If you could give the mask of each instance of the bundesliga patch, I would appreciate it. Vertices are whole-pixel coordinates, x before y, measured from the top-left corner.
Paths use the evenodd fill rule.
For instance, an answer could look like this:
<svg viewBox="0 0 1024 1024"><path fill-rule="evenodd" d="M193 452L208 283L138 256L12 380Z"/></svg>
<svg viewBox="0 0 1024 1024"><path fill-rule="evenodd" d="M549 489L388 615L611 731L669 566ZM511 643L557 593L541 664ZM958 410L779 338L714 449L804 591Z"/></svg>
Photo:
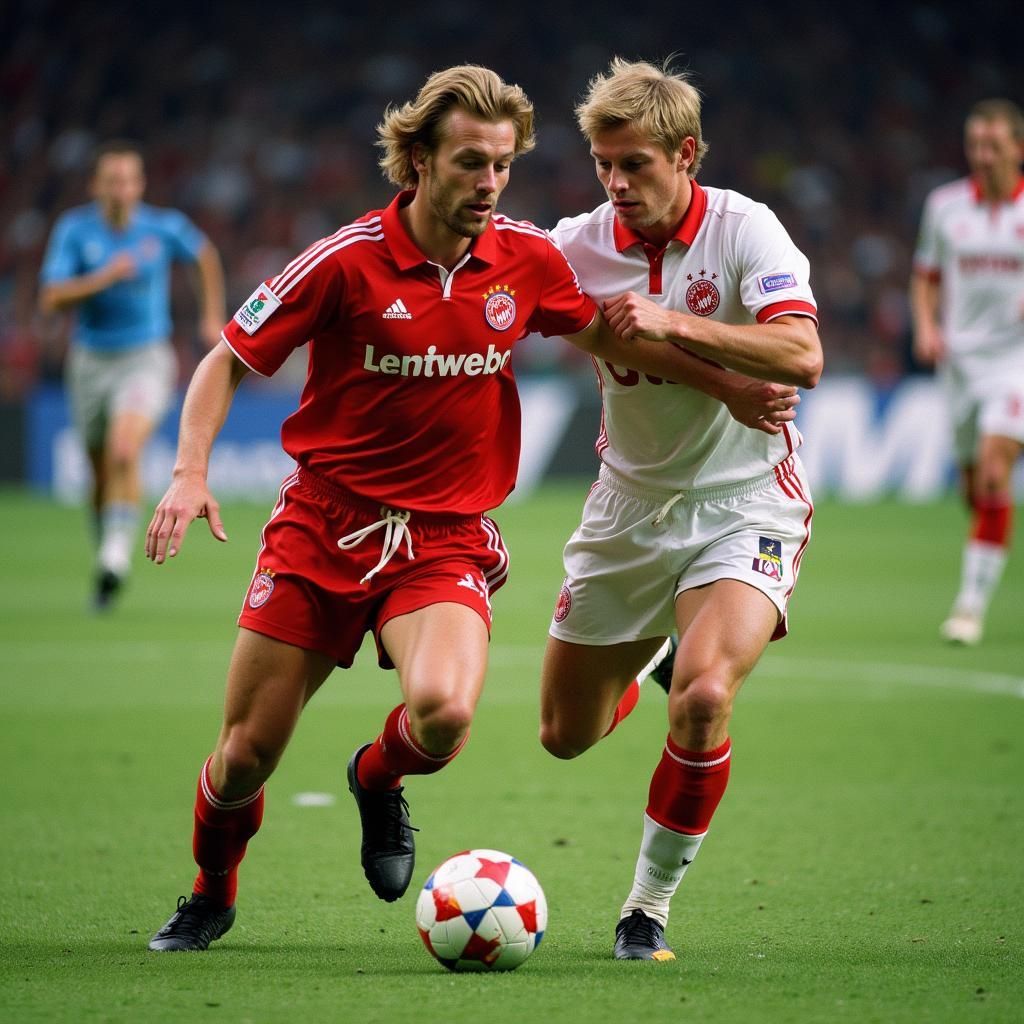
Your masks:
<svg viewBox="0 0 1024 1024"><path fill-rule="evenodd" d="M774 580L781 581L783 573L782 558L781 560L782 548L781 541L775 538L765 537L759 537L759 555L753 559L752 568Z"/></svg>
<svg viewBox="0 0 1024 1024"><path fill-rule="evenodd" d="M516 314L516 304L513 297L516 292L507 285L501 285L493 288L484 294L485 301L484 315L489 326L498 331L504 331L511 327L515 320Z"/></svg>
<svg viewBox="0 0 1024 1024"><path fill-rule="evenodd" d="M266 321L282 303L266 285L260 285L238 310L233 319L250 337Z"/></svg>
<svg viewBox="0 0 1024 1024"><path fill-rule="evenodd" d="M271 569L261 568L255 578L251 586L248 601L251 608L256 609L266 603L274 589L274 573Z"/></svg>
<svg viewBox="0 0 1024 1024"><path fill-rule="evenodd" d="M768 294L773 292L796 287L797 283L795 275L788 272L783 272L762 276L758 278L758 285L762 294Z"/></svg>

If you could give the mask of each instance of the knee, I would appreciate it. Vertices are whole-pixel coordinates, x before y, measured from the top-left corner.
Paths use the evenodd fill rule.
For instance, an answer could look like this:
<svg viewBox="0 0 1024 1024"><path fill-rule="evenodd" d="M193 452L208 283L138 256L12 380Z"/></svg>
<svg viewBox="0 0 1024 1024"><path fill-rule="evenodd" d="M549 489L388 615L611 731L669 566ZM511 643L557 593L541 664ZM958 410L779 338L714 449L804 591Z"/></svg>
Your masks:
<svg viewBox="0 0 1024 1024"><path fill-rule="evenodd" d="M672 723L678 727L685 727L689 730L704 731L729 720L732 711L734 688L730 680L723 673L711 672L695 678L678 692L673 692L670 699L669 712Z"/></svg>
<svg viewBox="0 0 1024 1024"><path fill-rule="evenodd" d="M446 700L427 704L418 708L409 708L409 715L415 738L430 754L443 755L455 749L464 739L470 728L475 708L471 703L455 698L451 698Z"/></svg>
<svg viewBox="0 0 1024 1024"><path fill-rule="evenodd" d="M240 788L248 792L265 781L274 770L283 751L283 747L258 733L245 724L239 724L228 728L219 745L219 760L224 776L222 784L228 795L234 795L234 791Z"/></svg>
<svg viewBox="0 0 1024 1024"><path fill-rule="evenodd" d="M541 725L539 737L541 744L546 751L558 759L569 760L575 758L586 751L592 744L581 740L579 737L572 735L570 731L560 727L558 723L544 720Z"/></svg>

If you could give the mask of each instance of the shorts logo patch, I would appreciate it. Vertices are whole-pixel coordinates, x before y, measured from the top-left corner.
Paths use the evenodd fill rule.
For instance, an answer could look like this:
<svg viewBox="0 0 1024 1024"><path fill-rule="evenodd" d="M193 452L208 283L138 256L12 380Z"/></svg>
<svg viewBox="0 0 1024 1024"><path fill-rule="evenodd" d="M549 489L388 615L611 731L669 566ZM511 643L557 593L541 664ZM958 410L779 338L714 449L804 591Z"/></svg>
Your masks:
<svg viewBox="0 0 1024 1024"><path fill-rule="evenodd" d="M251 608L257 609L267 602L273 592L275 585L273 578L275 574L271 569L261 568L257 574L251 586L248 601Z"/></svg>
<svg viewBox="0 0 1024 1024"><path fill-rule="evenodd" d="M484 313L487 324L497 331L504 331L510 328L515 321L516 313L516 304L513 297L515 293L507 284L494 287L484 294L485 302Z"/></svg>
<svg viewBox="0 0 1024 1024"><path fill-rule="evenodd" d="M556 605L554 613L554 622L562 622L568 615L572 606L572 598L570 590L567 585L563 584Z"/></svg>
<svg viewBox="0 0 1024 1024"><path fill-rule="evenodd" d="M260 285L238 310L233 319L250 337L272 315L282 303L266 285Z"/></svg>
<svg viewBox="0 0 1024 1024"><path fill-rule="evenodd" d="M488 592L486 583L484 579L475 577L469 573L465 573L463 577L458 581L457 586L472 590L486 601L488 598Z"/></svg>
<svg viewBox="0 0 1024 1024"><path fill-rule="evenodd" d="M720 294L718 288L712 281L719 275L713 273L711 279L705 278L707 271L701 270L701 277L690 284L685 294L685 299L688 309L697 316L710 316L716 311L720 303ZM688 279L693 277L688 275Z"/></svg>
<svg viewBox="0 0 1024 1024"><path fill-rule="evenodd" d="M758 278L758 285L762 294L767 294L789 288L794 288L798 285L794 274L789 272L781 272L773 274L762 276Z"/></svg>
<svg viewBox="0 0 1024 1024"><path fill-rule="evenodd" d="M783 569L781 556L782 552L782 545L779 539L761 536L759 540L759 549L758 556L753 559L752 568L774 580L781 581L783 573Z"/></svg>

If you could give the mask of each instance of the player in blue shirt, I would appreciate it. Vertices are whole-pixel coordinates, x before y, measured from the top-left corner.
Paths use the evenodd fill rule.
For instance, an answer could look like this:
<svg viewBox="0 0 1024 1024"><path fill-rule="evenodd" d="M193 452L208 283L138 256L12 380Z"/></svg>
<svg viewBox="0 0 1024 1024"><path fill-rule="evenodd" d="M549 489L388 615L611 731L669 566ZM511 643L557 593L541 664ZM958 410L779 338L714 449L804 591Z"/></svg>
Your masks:
<svg viewBox="0 0 1024 1024"><path fill-rule="evenodd" d="M93 504L98 546L95 604L100 610L108 607L128 574L138 526L141 495L140 462L144 446L172 403L177 379L177 360L171 343L170 272L174 261L196 265L201 292L200 335L208 347L216 345L225 320L223 271L217 251L203 233L180 211L153 207L141 202L145 185L142 155L132 142L110 142L97 151L91 185L92 203L62 213L52 230L41 272L40 308L46 313L74 309L75 323L66 368L66 382L74 421L84 441L93 472Z"/></svg>

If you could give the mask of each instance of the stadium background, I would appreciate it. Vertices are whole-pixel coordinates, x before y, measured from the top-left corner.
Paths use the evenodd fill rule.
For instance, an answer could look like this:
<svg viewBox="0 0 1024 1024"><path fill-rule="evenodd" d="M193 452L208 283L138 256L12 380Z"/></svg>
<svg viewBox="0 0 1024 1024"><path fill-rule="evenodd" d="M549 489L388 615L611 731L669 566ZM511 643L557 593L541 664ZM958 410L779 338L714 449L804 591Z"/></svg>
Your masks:
<svg viewBox="0 0 1024 1024"><path fill-rule="evenodd" d="M58 212L84 200L91 148L104 137L129 136L145 144L150 202L184 208L217 244L226 265L230 308L311 241L388 200L392 190L375 167L374 127L385 104L408 97L431 70L461 61L483 62L524 86L538 108L538 150L517 164L502 204L505 212L547 226L602 199L570 111L589 79L614 53L658 59L675 50L705 95L705 133L712 146L701 179L769 203L810 258L826 353L826 381L803 408L807 461L819 492L868 499L891 489L911 498L934 497L952 481L942 410L928 376L914 381L906 284L921 203L928 189L963 172L961 122L972 101L990 95L1024 96L1013 6L997 2L845 5L824 15L802 2L730 4L714 10L649 4L638 18L609 3L591 3L584 12L535 0L487 9L459 0L429 6L391 3L386 9L350 4L169 4L154 20L144 5L13 0L0 16L3 150L0 165L0 417L5 437L0 479L25 479L72 499L81 491L84 467L62 415L58 378L67 342L66 320L43 321L35 311L38 267L49 228ZM544 473L591 474L598 402L588 363L562 342L529 341L516 356L526 382L528 439L523 490ZM301 354L228 426L227 447L213 478L227 497L271 494L282 465L273 456L279 412L287 409L304 375ZM176 335L184 384L200 356L187 278L175 279ZM173 416L146 463L150 491L160 493L174 443Z"/></svg>

